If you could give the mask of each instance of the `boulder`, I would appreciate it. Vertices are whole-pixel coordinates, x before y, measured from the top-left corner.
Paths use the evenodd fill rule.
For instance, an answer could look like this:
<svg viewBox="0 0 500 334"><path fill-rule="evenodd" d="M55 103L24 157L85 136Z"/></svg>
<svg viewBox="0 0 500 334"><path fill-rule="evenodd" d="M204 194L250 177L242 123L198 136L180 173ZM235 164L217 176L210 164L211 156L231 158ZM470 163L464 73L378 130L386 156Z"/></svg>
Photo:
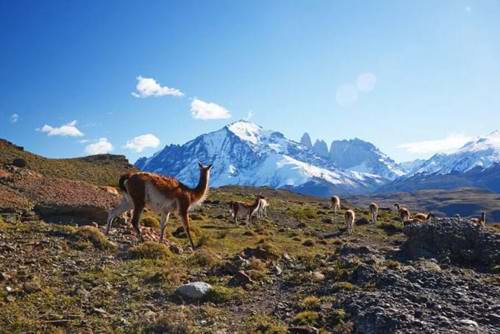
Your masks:
<svg viewBox="0 0 500 334"><path fill-rule="evenodd" d="M442 259L457 264L490 267L500 263L500 233L496 233L478 225L467 222L457 222L453 220L446 220L439 222L429 222L425 224L409 224L404 227L403 232L407 235L408 239L403 245L403 250L412 258L418 258L420 257Z"/></svg>
<svg viewBox="0 0 500 334"><path fill-rule="evenodd" d="M204 298L213 287L209 284L201 281L199 282L193 282L185 284L177 288L176 293L177 294L183 297L194 300L198 300Z"/></svg>
<svg viewBox="0 0 500 334"><path fill-rule="evenodd" d="M12 163L12 165L19 168L23 168L27 167L27 161L25 159L21 158L15 158Z"/></svg>

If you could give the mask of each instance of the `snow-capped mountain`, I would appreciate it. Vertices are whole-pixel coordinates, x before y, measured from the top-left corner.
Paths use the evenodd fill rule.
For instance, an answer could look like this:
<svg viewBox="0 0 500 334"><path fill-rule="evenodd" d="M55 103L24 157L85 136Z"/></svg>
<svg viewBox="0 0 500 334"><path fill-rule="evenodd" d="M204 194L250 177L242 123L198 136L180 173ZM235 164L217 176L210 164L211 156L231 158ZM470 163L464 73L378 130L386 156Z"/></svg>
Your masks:
<svg viewBox="0 0 500 334"><path fill-rule="evenodd" d="M422 166L426 161L425 159L415 159L417 160L408 161L399 163L400 168L403 170L406 175L412 174Z"/></svg>
<svg viewBox="0 0 500 334"><path fill-rule="evenodd" d="M230 124L217 131L202 135L182 145L169 145L149 158L141 158L136 162L136 166L143 170L156 172L161 174L175 176L184 182L193 185L198 181L198 173L197 162L213 163L211 186L233 185L268 186L275 188L284 188L315 195L326 196L333 193L346 194L358 194L368 192L389 181L383 177L362 171L344 171L326 158L314 153L312 149L298 142L286 138L282 133L265 129L253 123L245 121L239 121Z"/></svg>
<svg viewBox="0 0 500 334"><path fill-rule="evenodd" d="M448 154L437 154L425 161L418 164L413 170L389 184L383 186L377 190L383 192L406 191L413 191L423 189L449 189L463 187L476 187L486 189L500 193L500 132L496 131L486 136L475 138L456 151Z"/></svg>
<svg viewBox="0 0 500 334"><path fill-rule="evenodd" d="M500 131L495 131L486 136L477 138L467 143L457 151L450 154L436 154L424 163L412 173L407 176L421 174L438 174L465 173L477 167L481 169L486 169L500 162Z"/></svg>
<svg viewBox="0 0 500 334"><path fill-rule="evenodd" d="M370 143L357 138L349 140L338 140L332 142L329 154L329 159L338 167L345 170L375 174L389 180L393 180L405 174L404 170L396 162L379 150L376 146L371 143Z"/></svg>

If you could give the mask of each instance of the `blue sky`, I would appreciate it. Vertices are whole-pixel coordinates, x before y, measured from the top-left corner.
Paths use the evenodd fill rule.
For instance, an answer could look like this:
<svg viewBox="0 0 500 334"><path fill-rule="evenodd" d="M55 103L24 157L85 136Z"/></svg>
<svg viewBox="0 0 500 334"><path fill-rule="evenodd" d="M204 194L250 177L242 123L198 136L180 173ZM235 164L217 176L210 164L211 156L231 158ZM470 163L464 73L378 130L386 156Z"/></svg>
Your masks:
<svg viewBox="0 0 500 334"><path fill-rule="evenodd" d="M500 2L496 0L472 1L167 1L23 1L0 1L0 37L2 41L0 56L0 135L39 154L51 157L71 157L99 151L125 154L133 161L144 155L150 155L165 144L185 142L202 133L218 129L229 122L247 117L266 128L278 130L297 141L305 130L315 139L331 140L358 137L372 142L398 161L411 160L455 147L473 136L484 135L500 127Z"/></svg>

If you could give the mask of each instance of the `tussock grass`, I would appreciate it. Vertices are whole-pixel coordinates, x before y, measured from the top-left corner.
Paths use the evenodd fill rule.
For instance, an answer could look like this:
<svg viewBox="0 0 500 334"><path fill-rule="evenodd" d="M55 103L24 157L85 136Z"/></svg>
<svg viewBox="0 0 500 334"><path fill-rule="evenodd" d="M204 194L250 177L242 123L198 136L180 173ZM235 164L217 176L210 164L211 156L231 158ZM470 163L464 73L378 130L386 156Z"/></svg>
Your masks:
<svg viewBox="0 0 500 334"><path fill-rule="evenodd" d="M334 291L347 290L352 290L354 289L354 285L349 282L337 282L333 284L333 289Z"/></svg>
<svg viewBox="0 0 500 334"><path fill-rule="evenodd" d="M129 254L132 259L167 259L171 253L166 245L151 241L147 241L129 249Z"/></svg>
<svg viewBox="0 0 500 334"><path fill-rule="evenodd" d="M218 285L216 285L211 288L204 299L207 301L212 302L216 304L221 304L226 303L231 301L240 300L244 297L245 293L243 289L239 288L230 288Z"/></svg>
<svg viewBox="0 0 500 334"><path fill-rule="evenodd" d="M318 321L320 316L318 312L312 311L304 311L295 315L293 322L299 325L315 325L317 321Z"/></svg>
<svg viewBox="0 0 500 334"><path fill-rule="evenodd" d="M304 298L301 304L301 307L305 310L315 310L319 308L321 304L321 300L319 297L313 296L309 296Z"/></svg>
<svg viewBox="0 0 500 334"><path fill-rule="evenodd" d="M250 333L259 334L284 334L288 333L288 329L284 324L277 320L265 315L257 314L259 315L254 315L246 319L245 323L247 328L248 328Z"/></svg>
<svg viewBox="0 0 500 334"><path fill-rule="evenodd" d="M147 216L142 218L140 223L141 223L142 226L149 227L157 229L161 228L160 227L160 223L158 219L154 217L150 216Z"/></svg>
<svg viewBox="0 0 500 334"><path fill-rule="evenodd" d="M193 255L189 260L189 264L194 265L201 267L212 267L219 263L220 263L221 259L220 256L210 249L206 248L200 248L202 249L197 249Z"/></svg>
<svg viewBox="0 0 500 334"><path fill-rule="evenodd" d="M75 230L75 234L80 241L87 241L93 244L94 247L103 250L110 250L115 249L115 245L109 241L106 237L98 228L91 226L83 226Z"/></svg>

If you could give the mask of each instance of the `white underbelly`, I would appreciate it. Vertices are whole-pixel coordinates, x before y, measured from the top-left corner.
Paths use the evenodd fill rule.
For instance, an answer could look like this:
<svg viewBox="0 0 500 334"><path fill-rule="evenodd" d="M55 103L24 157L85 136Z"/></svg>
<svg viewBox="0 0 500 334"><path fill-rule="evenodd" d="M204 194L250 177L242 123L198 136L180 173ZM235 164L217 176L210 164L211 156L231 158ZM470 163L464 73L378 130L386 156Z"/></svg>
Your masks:
<svg viewBox="0 0 500 334"><path fill-rule="evenodd" d="M177 207L177 200L175 199L166 198L163 194L156 189L152 184L148 182L145 188L145 203L147 207L154 211L158 213L163 213L172 212L176 211Z"/></svg>

